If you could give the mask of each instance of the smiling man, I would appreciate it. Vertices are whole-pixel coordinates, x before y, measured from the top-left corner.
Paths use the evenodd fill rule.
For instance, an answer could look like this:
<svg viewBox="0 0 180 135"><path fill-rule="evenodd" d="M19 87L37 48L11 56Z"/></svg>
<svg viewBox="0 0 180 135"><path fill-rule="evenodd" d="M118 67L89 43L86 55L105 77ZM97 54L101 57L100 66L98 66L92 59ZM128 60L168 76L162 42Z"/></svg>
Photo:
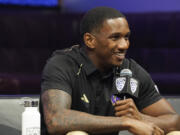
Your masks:
<svg viewBox="0 0 180 135"><path fill-rule="evenodd" d="M67 49L56 51L48 61L44 69L42 77L41 109L42 117L42 126L41 135L58 135L65 134L71 131L84 131L90 134L113 135L118 134L118 131L126 130L137 135L162 135L171 131L178 130L180 129L180 118L171 106L157 91L154 83L148 73L139 65L134 60L125 58L125 56L130 44L129 42L130 30L125 16L115 9L106 7L98 7L89 11L82 19L80 29L83 41L83 45L77 45ZM120 71L127 68L131 70L133 78L139 81L139 93L137 98L130 98L123 100L116 100L113 105L111 102L111 98L114 93L113 84L116 68Z"/></svg>

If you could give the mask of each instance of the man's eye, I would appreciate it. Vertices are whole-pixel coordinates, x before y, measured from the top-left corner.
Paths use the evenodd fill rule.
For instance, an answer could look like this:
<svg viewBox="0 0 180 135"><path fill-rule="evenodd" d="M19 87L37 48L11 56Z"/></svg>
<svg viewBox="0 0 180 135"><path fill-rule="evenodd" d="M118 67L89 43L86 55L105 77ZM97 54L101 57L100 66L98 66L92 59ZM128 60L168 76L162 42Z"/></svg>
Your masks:
<svg viewBox="0 0 180 135"><path fill-rule="evenodd" d="M125 40L129 40L130 34L128 34L125 36Z"/></svg>
<svg viewBox="0 0 180 135"><path fill-rule="evenodd" d="M129 35L127 35L126 37L125 35L125 40L129 40Z"/></svg>
<svg viewBox="0 0 180 135"><path fill-rule="evenodd" d="M125 37L125 40L129 40L129 37Z"/></svg>
<svg viewBox="0 0 180 135"><path fill-rule="evenodd" d="M112 40L115 41L119 39L119 36L115 36L111 37Z"/></svg>

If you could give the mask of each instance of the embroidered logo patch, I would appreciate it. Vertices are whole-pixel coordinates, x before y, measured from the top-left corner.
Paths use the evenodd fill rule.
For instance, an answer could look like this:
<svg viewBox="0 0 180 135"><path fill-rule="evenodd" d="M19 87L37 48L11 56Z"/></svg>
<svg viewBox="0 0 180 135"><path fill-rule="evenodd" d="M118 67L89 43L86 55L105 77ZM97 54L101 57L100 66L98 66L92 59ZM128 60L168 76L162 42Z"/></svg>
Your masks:
<svg viewBox="0 0 180 135"><path fill-rule="evenodd" d="M85 94L83 94L83 97L82 95L81 100L85 102L85 103L89 103L89 101Z"/></svg>
<svg viewBox="0 0 180 135"><path fill-rule="evenodd" d="M116 79L115 84L116 82L116 87L119 93L120 92L123 90L126 80L126 78L124 77L120 77Z"/></svg>

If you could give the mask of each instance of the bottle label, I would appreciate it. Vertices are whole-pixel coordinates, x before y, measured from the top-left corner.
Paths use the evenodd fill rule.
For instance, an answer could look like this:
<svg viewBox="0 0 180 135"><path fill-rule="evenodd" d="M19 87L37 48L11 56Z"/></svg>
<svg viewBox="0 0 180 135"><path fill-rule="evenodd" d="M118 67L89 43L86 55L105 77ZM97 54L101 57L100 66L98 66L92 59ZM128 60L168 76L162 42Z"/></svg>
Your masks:
<svg viewBox="0 0 180 135"><path fill-rule="evenodd" d="M26 135L40 135L40 128L38 127L33 127L29 128L26 128Z"/></svg>

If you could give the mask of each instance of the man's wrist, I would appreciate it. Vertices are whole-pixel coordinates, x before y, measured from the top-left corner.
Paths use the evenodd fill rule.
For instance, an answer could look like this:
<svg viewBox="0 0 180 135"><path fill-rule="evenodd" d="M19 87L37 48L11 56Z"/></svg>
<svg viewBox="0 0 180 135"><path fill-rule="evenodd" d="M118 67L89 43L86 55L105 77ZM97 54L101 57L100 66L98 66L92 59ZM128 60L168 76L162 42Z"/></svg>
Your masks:
<svg viewBox="0 0 180 135"><path fill-rule="evenodd" d="M124 130L130 130L128 129L132 128L133 124L132 126L132 120L134 120L128 117L124 117L126 116L120 118L122 118L122 126Z"/></svg>

